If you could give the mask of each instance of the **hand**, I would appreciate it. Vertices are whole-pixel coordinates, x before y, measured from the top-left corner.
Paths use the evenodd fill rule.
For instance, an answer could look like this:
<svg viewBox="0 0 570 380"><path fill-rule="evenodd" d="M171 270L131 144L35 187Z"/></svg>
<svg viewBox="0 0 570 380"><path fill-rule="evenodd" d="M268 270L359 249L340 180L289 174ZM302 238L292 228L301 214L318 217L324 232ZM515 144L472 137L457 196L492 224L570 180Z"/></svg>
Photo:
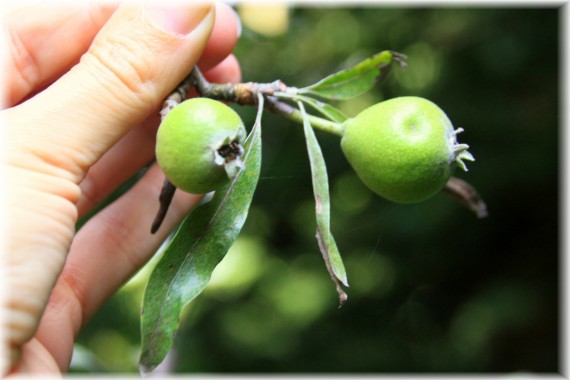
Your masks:
<svg viewBox="0 0 570 380"><path fill-rule="evenodd" d="M121 184L154 158L154 141L161 102L197 63L211 80L221 82L240 81L238 61L230 54L238 37L237 19L228 5L190 2L174 6L156 1L152 6L130 1L120 5L96 5L92 2L28 6L5 16L7 52L5 102L1 115L7 143L4 167L7 183L6 226L8 241L1 281L7 286L1 309L4 317L2 339L9 348L10 358L2 358L0 373L63 373L68 367L75 337L82 326L111 295L151 257L169 232L201 197L177 191L167 217L157 234L151 235L148 231L158 207L158 196L164 177L155 163L127 193L95 216L76 234L76 221Z"/></svg>

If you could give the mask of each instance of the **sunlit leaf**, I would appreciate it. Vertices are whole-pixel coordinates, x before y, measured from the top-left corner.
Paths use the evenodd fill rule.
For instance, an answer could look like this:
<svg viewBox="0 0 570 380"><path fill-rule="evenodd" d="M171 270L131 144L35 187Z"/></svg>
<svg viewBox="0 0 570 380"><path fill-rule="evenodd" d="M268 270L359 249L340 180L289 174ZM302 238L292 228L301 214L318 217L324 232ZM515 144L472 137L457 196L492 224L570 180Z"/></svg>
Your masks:
<svg viewBox="0 0 570 380"><path fill-rule="evenodd" d="M256 122L245 144L244 160L245 168L229 183L215 193L211 201L195 209L184 221L152 273L145 291L141 321L142 351L139 365L143 373L151 371L163 360L173 344L174 337L179 325L179 316L182 308L200 294L209 281L212 272L225 255L237 237L246 219L259 176L261 161L261 117L264 99L260 98L260 104Z"/></svg>
<svg viewBox="0 0 570 380"><path fill-rule="evenodd" d="M323 98L342 100L348 99L366 92L373 88L379 79L383 77L388 72L390 65L396 61L403 65L405 57L398 53L391 51L383 51L357 64L349 69L343 70L331 75L312 85L298 90L298 94L307 94L319 96Z"/></svg>
<svg viewBox="0 0 570 380"><path fill-rule="evenodd" d="M327 171L321 149L308 119L303 105L300 101L298 105L304 117L304 130L307 146L312 175L313 189L316 205L317 234L316 235L327 269L333 281L335 282L341 306L348 298L341 285L348 286L346 273L344 265L333 236L330 230L330 200Z"/></svg>

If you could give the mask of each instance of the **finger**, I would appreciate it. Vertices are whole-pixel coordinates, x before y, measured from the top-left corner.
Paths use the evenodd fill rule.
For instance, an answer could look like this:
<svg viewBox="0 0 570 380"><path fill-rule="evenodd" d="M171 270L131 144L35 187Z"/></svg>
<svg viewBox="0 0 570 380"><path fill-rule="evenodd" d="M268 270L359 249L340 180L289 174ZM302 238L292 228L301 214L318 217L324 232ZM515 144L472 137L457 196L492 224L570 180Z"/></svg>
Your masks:
<svg viewBox="0 0 570 380"><path fill-rule="evenodd" d="M12 369L6 378L10 379L14 378L25 377L20 374L56 374L61 371L57 364L53 359L51 355L41 343L34 339L23 346L20 361Z"/></svg>
<svg viewBox="0 0 570 380"><path fill-rule="evenodd" d="M109 196L113 191L130 178L145 165L154 159L156 136L156 131L159 124L159 118L157 112L140 126L132 130L102 157L89 171L84 179L80 184L81 196L78 205L79 218ZM237 82L241 81L241 73L238 62L234 55L230 55L216 66L204 74L211 81L220 83Z"/></svg>
<svg viewBox="0 0 570 380"><path fill-rule="evenodd" d="M16 355L20 346L32 336L45 306L52 288L64 263L73 234L77 215L75 204L80 196L78 184L86 171L108 148L134 126L140 124L197 61L208 39L214 20L213 5L201 3L178 4L184 9L170 8L170 14L134 3L122 4L105 25L80 63L45 91L19 106L3 111L9 145L7 170L10 226L9 255L9 268L4 279L14 291L2 305L7 312L2 324L10 327L11 334L8 338L11 351Z"/></svg>
<svg viewBox="0 0 570 380"><path fill-rule="evenodd" d="M127 3L121 5L101 30L88 51L77 65L46 90L20 105L6 111L10 123L17 124L11 130L11 142L17 147L31 151L46 164L46 171L57 170L59 175L67 175L67 180L78 183L92 164L130 129L147 118L150 113L157 108L164 98L183 78L200 57L213 26L214 14L212 5L208 3L180 3L182 10L170 7L167 12Z"/></svg>
<svg viewBox="0 0 570 380"><path fill-rule="evenodd" d="M153 255L170 232L202 197L177 191L163 226L155 235L150 234L149 229L157 209L156 203L163 178L158 166L154 164L138 183L122 197L91 220L80 230L73 242L67 262L54 290L36 337L56 356L56 360L62 369L68 365L73 339L81 327L105 301Z"/></svg>
<svg viewBox="0 0 570 380"><path fill-rule="evenodd" d="M54 4L40 3L28 4L2 17L5 35L9 48L11 59L7 60L5 70L6 101L8 106L14 105L35 89L53 80L71 67L88 48L97 32L108 19L116 8L116 4L109 2L90 2L72 2L64 4Z"/></svg>
<svg viewBox="0 0 570 380"><path fill-rule="evenodd" d="M219 2L216 5L216 23L209 40L213 43L208 43L202 56L199 61L199 67L204 71L208 70L216 65L220 62L219 57L226 57L232 52L241 32L241 22L235 11L229 5Z"/></svg>
<svg viewBox="0 0 570 380"><path fill-rule="evenodd" d="M13 106L30 94L42 90L78 62L81 55L86 52L94 37L118 6L115 2L87 1L62 5L46 4L28 5L3 17L5 36L9 47L10 55L5 68L6 106ZM240 22L231 7L224 3L216 2L216 19L212 33L199 63L200 67L206 70L218 63L220 58L232 51L239 34Z"/></svg>
<svg viewBox="0 0 570 380"><path fill-rule="evenodd" d="M237 59L234 55L229 55L220 63L208 71L204 73L207 80L214 83L235 83L240 82L242 78L241 69L239 63Z"/></svg>
<svg viewBox="0 0 570 380"><path fill-rule="evenodd" d="M159 122L159 115L155 114L138 127L133 129L107 152L103 155L101 159L89 169L87 174L80 184L81 194L77 205L79 219L107 198L116 189L134 175L142 168L154 159L156 129Z"/></svg>

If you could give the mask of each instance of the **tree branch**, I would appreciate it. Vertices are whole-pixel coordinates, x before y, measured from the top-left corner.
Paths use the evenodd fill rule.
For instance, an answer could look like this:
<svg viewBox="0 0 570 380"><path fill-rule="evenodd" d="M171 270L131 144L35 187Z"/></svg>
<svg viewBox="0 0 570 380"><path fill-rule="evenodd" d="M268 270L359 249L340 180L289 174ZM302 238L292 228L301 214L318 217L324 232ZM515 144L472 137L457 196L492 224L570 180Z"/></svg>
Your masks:
<svg viewBox="0 0 570 380"><path fill-rule="evenodd" d="M278 97L287 98L293 98L297 93L297 88L289 87L279 80L269 83L259 83L253 82L216 84L208 81L196 65L190 73L165 100L160 112L161 120L177 105L185 100L191 87L195 87L200 96L218 100L231 102L243 105L257 106L259 93L266 99L265 110L283 116L291 120L303 124L302 114L298 109L283 101ZM480 218L485 218L488 214L486 205L476 190L466 182L454 177L452 177L447 183L443 191L456 199ZM176 187L165 178L159 199L160 207L152 226L152 233L156 232L162 223L175 192ZM315 128L340 136L345 132L341 124L316 116L307 114L311 125ZM405 56L399 54L394 56L394 61L405 67Z"/></svg>
<svg viewBox="0 0 570 380"><path fill-rule="evenodd" d="M152 224L151 229L151 234L154 234L159 228L163 221L165 217L174 195L177 188L169 180L165 178L159 197L159 201L160 205L159 210Z"/></svg>

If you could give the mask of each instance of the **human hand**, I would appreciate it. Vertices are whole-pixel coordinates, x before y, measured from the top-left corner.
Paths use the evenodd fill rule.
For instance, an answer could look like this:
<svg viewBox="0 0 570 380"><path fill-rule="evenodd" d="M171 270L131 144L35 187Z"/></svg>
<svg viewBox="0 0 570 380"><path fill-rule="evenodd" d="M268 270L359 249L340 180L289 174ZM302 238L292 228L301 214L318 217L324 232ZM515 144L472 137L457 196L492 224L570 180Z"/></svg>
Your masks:
<svg viewBox="0 0 570 380"><path fill-rule="evenodd" d="M163 176L155 163L128 192L95 216L75 234L77 219L85 214L141 168L153 160L157 115L162 101L197 63L211 80L221 82L240 81L239 65L231 53L238 36L237 20L228 5L190 2L184 5L158 5L158 1L152 5L137 3L94 5L90 2L67 4L62 8L53 5L27 6L4 16L6 52L5 101L1 115L7 143L4 167L7 181L6 214L8 241L2 275L5 293L1 304L3 343L9 351L0 364L0 373L55 373L68 369L75 336L82 326L111 295L151 257L169 232L199 200L201 196L177 192L162 228L154 236L148 232L156 210Z"/></svg>

